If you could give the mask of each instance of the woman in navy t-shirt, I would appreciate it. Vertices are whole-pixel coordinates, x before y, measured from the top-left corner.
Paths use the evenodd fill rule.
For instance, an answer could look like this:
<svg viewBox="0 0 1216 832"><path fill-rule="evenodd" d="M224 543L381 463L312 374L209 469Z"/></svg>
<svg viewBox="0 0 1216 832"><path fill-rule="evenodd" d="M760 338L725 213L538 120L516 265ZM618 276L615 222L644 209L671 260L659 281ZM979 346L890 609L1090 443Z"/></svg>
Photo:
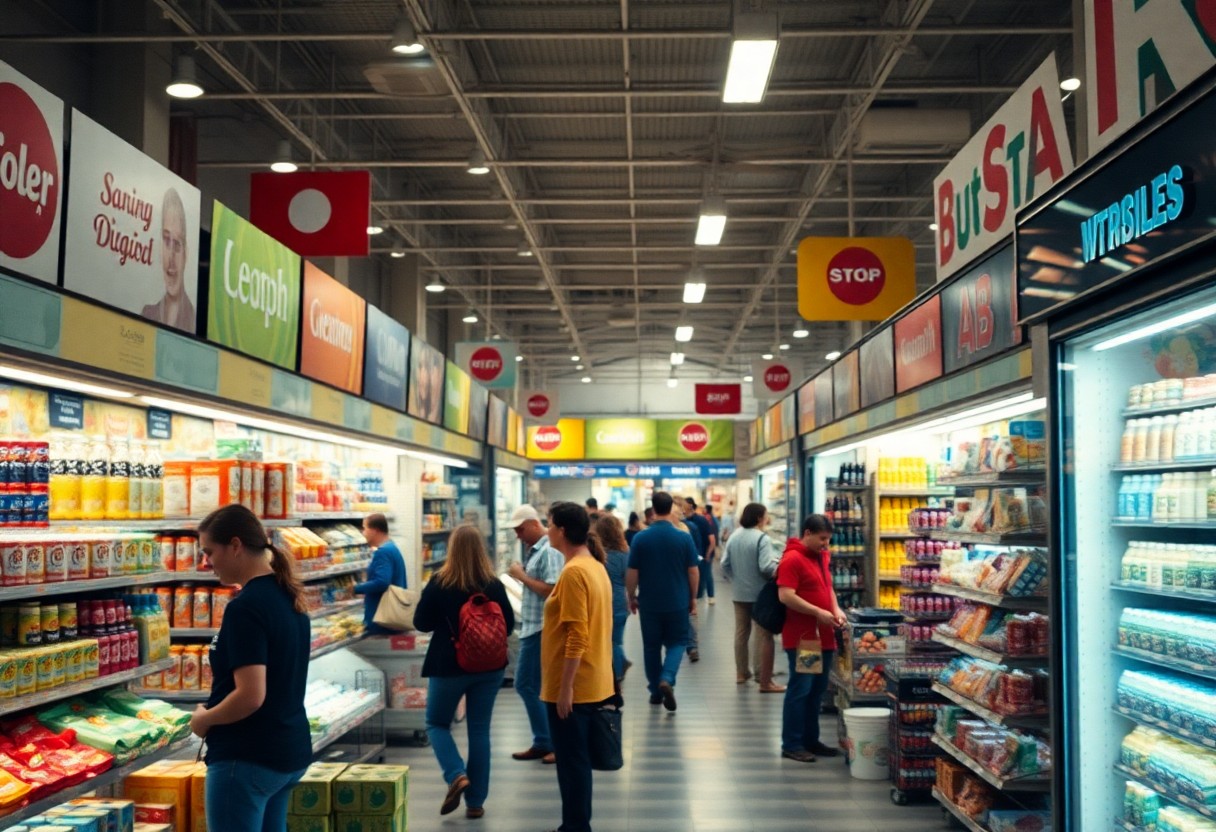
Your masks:
<svg viewBox="0 0 1216 832"><path fill-rule="evenodd" d="M191 730L206 743L206 813L210 828L227 832L283 832L292 789L312 760L312 747L304 701L310 651L310 624L300 583L291 558L271 544L259 519L244 506L232 505L216 510L199 525L201 551L224 586L240 585L241 593L228 604L219 633L213 639L210 655L214 683L207 704L198 706L191 719Z"/></svg>

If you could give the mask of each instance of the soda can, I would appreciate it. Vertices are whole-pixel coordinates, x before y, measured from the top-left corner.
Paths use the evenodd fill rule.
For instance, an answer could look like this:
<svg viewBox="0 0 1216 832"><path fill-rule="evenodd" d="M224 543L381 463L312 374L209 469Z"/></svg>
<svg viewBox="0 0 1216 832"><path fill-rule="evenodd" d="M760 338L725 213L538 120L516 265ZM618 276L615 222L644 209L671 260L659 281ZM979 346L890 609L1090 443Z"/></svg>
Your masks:
<svg viewBox="0 0 1216 832"><path fill-rule="evenodd" d="M27 447L27 473L29 484L44 491L49 483L50 465L49 444L45 442L28 442Z"/></svg>
<svg viewBox="0 0 1216 832"><path fill-rule="evenodd" d="M62 602L58 604L59 610L59 621L61 637L64 641L77 639L79 626L77 605L76 602Z"/></svg>
<svg viewBox="0 0 1216 832"><path fill-rule="evenodd" d="M40 606L40 627L42 644L55 644L59 642L60 637L59 609L57 604L46 604Z"/></svg>
<svg viewBox="0 0 1216 832"><path fill-rule="evenodd" d="M24 492L28 483L28 460L26 442L12 441L8 443L8 451L6 455L9 467L7 480L10 492Z"/></svg>
<svg viewBox="0 0 1216 832"><path fill-rule="evenodd" d="M24 647L38 646L42 644L41 625L41 605L35 604L23 604L18 608L17 645Z"/></svg>
<svg viewBox="0 0 1216 832"><path fill-rule="evenodd" d="M11 478L11 466L10 455L12 442L9 440L0 440L0 493L6 493L10 490Z"/></svg>
<svg viewBox="0 0 1216 832"><path fill-rule="evenodd" d="M49 493L42 491L27 495L26 502L23 503L23 510L28 507L27 521L23 525L45 528L49 526L49 514L50 502Z"/></svg>

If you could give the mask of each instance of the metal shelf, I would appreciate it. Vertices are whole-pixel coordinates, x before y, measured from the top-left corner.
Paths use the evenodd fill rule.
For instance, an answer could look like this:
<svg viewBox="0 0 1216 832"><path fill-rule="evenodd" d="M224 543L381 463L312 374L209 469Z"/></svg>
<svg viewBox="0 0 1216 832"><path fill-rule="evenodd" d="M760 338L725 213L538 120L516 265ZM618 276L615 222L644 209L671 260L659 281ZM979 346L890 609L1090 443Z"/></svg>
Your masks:
<svg viewBox="0 0 1216 832"><path fill-rule="evenodd" d="M1216 398L1197 398L1199 399L1185 400L1177 403L1151 407L1143 407L1137 408L1127 407L1122 412L1122 416L1126 418L1139 418L1176 413L1216 406Z"/></svg>
<svg viewBox="0 0 1216 832"><path fill-rule="evenodd" d="M195 628L170 628L170 637L194 638L211 637L219 632L219 628Z"/></svg>
<svg viewBox="0 0 1216 832"><path fill-rule="evenodd" d="M1136 463L1125 463L1112 466L1109 470L1116 472L1126 472L1130 473L1143 472L1157 472L1187 470L1206 470L1216 467L1216 457L1209 457L1205 458L1192 458L1179 460Z"/></svg>
<svg viewBox="0 0 1216 832"><path fill-rule="evenodd" d="M140 520L57 520L50 523L50 529L70 531L78 529L91 531L109 529L119 531L193 531L204 518L198 517L179 518L169 517L165 518ZM260 518L262 525L268 528L291 526L306 522L342 521L361 520L374 509L361 512L320 512L302 513L286 518ZM393 516L389 514L388 519L392 520Z"/></svg>
<svg viewBox="0 0 1216 832"><path fill-rule="evenodd" d="M354 599L320 607L315 610L309 611L308 615L310 619L322 618L331 615L349 611L353 611L364 606L364 602L362 599Z"/></svg>
<svg viewBox="0 0 1216 832"><path fill-rule="evenodd" d="M1133 528L1195 529L1208 530L1216 529L1216 521L1201 521L1197 520L1173 521L1140 520L1135 518L1115 517L1110 522L1111 527Z"/></svg>
<svg viewBox="0 0 1216 832"><path fill-rule="evenodd" d="M878 498L895 497L949 497L953 496L953 488L946 486L940 486L911 489L902 489L880 490L877 494Z"/></svg>
<svg viewBox="0 0 1216 832"><path fill-rule="evenodd" d="M297 573L301 581L308 582L359 572L367 569L371 562L370 559L352 563L340 564L316 571L301 572Z"/></svg>
<svg viewBox="0 0 1216 832"><path fill-rule="evenodd" d="M895 572L879 572L878 577L879 581L884 582L902 583L901 573Z"/></svg>
<svg viewBox="0 0 1216 832"><path fill-rule="evenodd" d="M10 714L43 706L58 701L99 690L117 686L169 668L174 664L174 659L167 658L162 660L126 670L77 682L61 685L45 690L40 690L34 693L0 700L0 715Z"/></svg>
<svg viewBox="0 0 1216 832"><path fill-rule="evenodd" d="M179 689L175 690L140 688L132 688L131 692L142 698L160 700L170 702L194 702L205 703L210 697L210 689L188 690Z"/></svg>
<svg viewBox="0 0 1216 832"><path fill-rule="evenodd" d="M1116 705L1114 712L1135 723L1158 730L1184 742L1210 750L1216 749L1216 741L1199 735L1171 723Z"/></svg>
<svg viewBox="0 0 1216 832"><path fill-rule="evenodd" d="M1017 596L1001 595L980 590L967 588L951 584L936 583L932 585L932 592L953 596L991 606L1012 609L1045 610L1047 606L1047 596Z"/></svg>
<svg viewBox="0 0 1216 832"><path fill-rule="evenodd" d="M967 829L971 832L991 832L987 828L974 820L967 815L955 804L947 798L935 787L931 791L932 796L936 800Z"/></svg>
<svg viewBox="0 0 1216 832"><path fill-rule="evenodd" d="M1014 546L1023 546L1045 548L1047 544L1045 532L1037 531L1010 533L985 533L953 531L942 529L934 529L928 531L925 536L932 540L983 545Z"/></svg>
<svg viewBox="0 0 1216 832"><path fill-rule="evenodd" d="M982 487L1004 485L1029 484L1037 484L1046 480L1046 468L1025 468L1008 471L966 475L938 479L938 487L943 488L972 487Z"/></svg>
<svg viewBox="0 0 1216 832"><path fill-rule="evenodd" d="M72 581L0 587L0 602L24 600L35 600L39 598L69 594L83 593L134 586L148 585L173 580L173 572L158 571L151 573L134 574Z"/></svg>
<svg viewBox="0 0 1216 832"><path fill-rule="evenodd" d="M10 813L0 816L0 825L7 827L41 814L50 808L79 797L87 795L123 780L128 776L156 761L166 759L195 743L196 739L192 736L167 745L151 753L143 755L123 765L113 767L76 785L51 792L44 797Z"/></svg>
<svg viewBox="0 0 1216 832"><path fill-rule="evenodd" d="M932 642L946 646L973 657L999 664L1013 666L1042 665L1048 660L1048 654L1034 655L1012 655L999 653L969 642L940 633L934 632L931 638Z"/></svg>
<svg viewBox="0 0 1216 832"><path fill-rule="evenodd" d="M1000 714L958 693L939 682L933 682L931 687L933 691L948 699L954 703L994 724L1010 727L1017 727L1042 728L1047 726L1048 716L1046 711L1028 714Z"/></svg>
<svg viewBox="0 0 1216 832"><path fill-rule="evenodd" d="M1112 649L1115 654L1157 666L1166 669L1177 671L1212 680L1216 680L1216 667L1208 666L1197 663L1131 647L1123 646L1116 646Z"/></svg>
<svg viewBox="0 0 1216 832"><path fill-rule="evenodd" d="M1216 809L1175 793L1155 779L1146 774L1140 773L1122 764L1116 764L1114 768L1115 772L1143 786L1151 789L1167 800L1196 812L1208 818L1216 819Z"/></svg>
<svg viewBox="0 0 1216 832"><path fill-rule="evenodd" d="M312 745L314 755L331 745L343 736L385 710L385 703L381 700L356 712L342 721L334 723L323 733L313 738Z"/></svg>
<svg viewBox="0 0 1216 832"><path fill-rule="evenodd" d="M920 532L910 530L888 531L880 531L876 534L879 538L894 539L916 539L928 536L928 530Z"/></svg>
<svg viewBox="0 0 1216 832"><path fill-rule="evenodd" d="M1196 589L1177 590L1151 587L1140 583L1125 581L1112 582L1112 589L1149 595L1210 603L1216 603L1216 591Z"/></svg>
<svg viewBox="0 0 1216 832"><path fill-rule="evenodd" d="M362 634L341 640L318 647L310 652L310 659L315 659L333 652L343 649L363 640L366 636Z"/></svg>
<svg viewBox="0 0 1216 832"><path fill-rule="evenodd" d="M1003 777L992 772L970 757L947 738L934 731L932 742L961 764L992 786L1003 791L1051 792L1051 776L1038 775L1019 777Z"/></svg>
<svg viewBox="0 0 1216 832"><path fill-rule="evenodd" d="M869 485L825 485L825 490L834 491L857 492L863 492L869 490Z"/></svg>

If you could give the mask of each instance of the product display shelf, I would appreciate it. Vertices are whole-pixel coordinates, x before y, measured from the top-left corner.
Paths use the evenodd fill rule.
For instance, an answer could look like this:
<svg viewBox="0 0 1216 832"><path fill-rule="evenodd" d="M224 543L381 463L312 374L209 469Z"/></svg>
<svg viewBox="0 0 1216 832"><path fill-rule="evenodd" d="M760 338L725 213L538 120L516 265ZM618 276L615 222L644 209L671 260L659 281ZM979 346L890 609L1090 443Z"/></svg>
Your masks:
<svg viewBox="0 0 1216 832"><path fill-rule="evenodd" d="M317 619L345 612L353 612L363 607L364 601L360 598L356 598L320 607L314 610L309 611L308 615L310 619Z"/></svg>
<svg viewBox="0 0 1216 832"><path fill-rule="evenodd" d="M1115 646L1112 651L1118 655L1167 669L1185 673L1207 679L1216 680L1216 667L1201 664L1127 646Z"/></svg>
<svg viewBox="0 0 1216 832"><path fill-rule="evenodd" d="M932 636L932 641L973 657L999 664L1014 666L1039 665L1047 660L1047 655L1011 655L999 653L971 643L936 632Z"/></svg>
<svg viewBox="0 0 1216 832"><path fill-rule="evenodd" d="M842 677L835 667L830 673L829 680L836 689L838 694L838 702L844 702L838 707L845 708L867 704L879 704L885 702L887 697L885 691L877 693L860 693L855 690L851 681Z"/></svg>
<svg viewBox="0 0 1216 832"><path fill-rule="evenodd" d="M427 560L421 562L421 566L432 566L441 565L446 562L446 556L441 558L435 558Z"/></svg>
<svg viewBox="0 0 1216 832"><path fill-rule="evenodd" d="M205 637L210 638L219 632L219 628L210 628L212 627L201 628L192 627L184 628L170 628L170 636L174 638L201 638Z"/></svg>
<svg viewBox="0 0 1216 832"><path fill-rule="evenodd" d="M370 564L370 559L350 563L338 564L317 571L299 571L298 575L302 581L307 582L364 571Z"/></svg>
<svg viewBox="0 0 1216 832"><path fill-rule="evenodd" d="M902 577L900 572L878 572L878 578L880 582L902 583Z"/></svg>
<svg viewBox="0 0 1216 832"><path fill-rule="evenodd" d="M348 733L387 709L382 700L353 713L328 727L326 731L314 737L312 743L314 755L318 753Z"/></svg>
<svg viewBox="0 0 1216 832"><path fill-rule="evenodd" d="M1047 547L1047 543L1045 530L1005 533L987 533L952 531L944 529L933 529L924 531L923 536L933 540L970 544L1008 546Z"/></svg>
<svg viewBox="0 0 1216 832"><path fill-rule="evenodd" d="M1116 705L1113 710L1117 714L1131 721L1144 726L1156 729L1177 739L1203 748L1210 751L1216 749L1216 741L1199 735L1166 721L1133 710L1123 706Z"/></svg>
<svg viewBox="0 0 1216 832"><path fill-rule="evenodd" d="M1046 609L1048 598L1044 595L1017 596L1001 595L980 590L963 587L952 584L935 583L931 586L933 592L956 597L995 607L1010 609L1023 609L1037 611Z"/></svg>
<svg viewBox="0 0 1216 832"><path fill-rule="evenodd" d="M883 673L887 683L886 697L891 713L889 725L890 751L890 773L893 784L889 797L897 805L904 805L914 799L928 798L936 777L936 769L923 765L937 756L936 750L931 746L922 750L904 751L905 740L915 737L914 746L919 745L921 740L931 738L933 722L909 716L919 713L926 708L934 708L943 700L931 692L929 676L913 673L906 675L893 664L887 664ZM931 771L935 775L931 778L918 775Z"/></svg>
<svg viewBox="0 0 1216 832"><path fill-rule="evenodd" d="M24 820L35 817L53 807L76 798L81 797L120 782L130 775L157 761L171 758L196 744L197 740L192 736L169 744L162 748L137 758L126 764L112 768L73 786L55 791L36 801L29 803L14 811L0 816L0 828L7 828Z"/></svg>
<svg viewBox="0 0 1216 832"><path fill-rule="evenodd" d="M57 686L49 689L0 700L0 715L4 715L40 707L48 704L95 691L117 686L169 668L173 664L173 660L167 658L137 667L81 681Z"/></svg>
<svg viewBox="0 0 1216 832"><path fill-rule="evenodd" d="M1216 521L1210 520L1189 520L1167 521L1121 517L1114 517L1109 524L1113 527L1132 528L1194 529L1201 530L1216 530Z"/></svg>
<svg viewBox="0 0 1216 832"><path fill-rule="evenodd" d="M959 706L984 719L994 724L1010 727L1045 728L1047 724L1049 716L1046 711L1017 714L1000 714L958 693L940 682L933 682L932 690Z"/></svg>
<svg viewBox="0 0 1216 832"><path fill-rule="evenodd" d="M176 575L181 573L158 571L158 572L134 574L91 579L0 587L0 603L25 600L33 601L43 597L90 592L167 582L174 580Z"/></svg>
<svg viewBox="0 0 1216 832"><path fill-rule="evenodd" d="M455 530L452 528L443 528L445 529L428 530L424 530L421 532L422 536L426 536L443 535L452 533Z"/></svg>
<svg viewBox="0 0 1216 832"><path fill-rule="evenodd" d="M1146 473L1191 470L1210 470L1216 467L1216 457L1207 457L1205 458L1191 458L1169 461L1160 461L1136 463L1122 463L1111 466L1109 470L1114 472L1135 473Z"/></svg>
<svg viewBox="0 0 1216 832"><path fill-rule="evenodd" d="M1216 808L1175 793L1167 786L1146 774L1140 773L1122 764L1116 764L1113 769L1118 774L1146 788L1152 789L1162 798L1178 805L1192 810L1210 819L1216 819Z"/></svg>
<svg viewBox="0 0 1216 832"><path fill-rule="evenodd" d="M1216 397L1205 397L1179 401L1169 404L1163 404L1145 407L1126 407L1121 414L1124 418L1139 418L1173 414L1216 406Z"/></svg>
<svg viewBox="0 0 1216 832"><path fill-rule="evenodd" d="M1043 482L1046 476L1046 468L1023 468L1000 472L996 472L962 475L951 477L939 477L937 481L938 487L944 488L975 487L983 487L1003 485L1034 484Z"/></svg>
<svg viewBox="0 0 1216 832"><path fill-rule="evenodd" d="M180 702L199 703L206 703L210 697L210 689L198 689L198 690L143 688L135 687L130 691L134 694L146 699L160 700L172 703Z"/></svg>
<svg viewBox="0 0 1216 832"><path fill-rule="evenodd" d="M932 740L934 744L993 787L1003 791L1044 792L1051 792L1051 777L1040 775L1006 778L993 773L965 753L946 737L935 732Z"/></svg>
<svg viewBox="0 0 1216 832"><path fill-rule="evenodd" d="M988 828L975 821L967 815L955 804L937 789L935 787L932 791L933 798L937 800L949 814L953 816L963 827L973 832L991 832Z"/></svg>
<svg viewBox="0 0 1216 832"><path fill-rule="evenodd" d="M101 520L51 520L49 527L54 530L70 531L74 530L155 531L194 531L204 517L168 517L159 519ZM262 525L268 528L288 527L310 522L361 522L364 517L382 509L377 506L364 511L323 512L303 513L284 518L261 518ZM391 513L380 511L386 514L390 522L394 519Z"/></svg>
<svg viewBox="0 0 1216 832"><path fill-rule="evenodd" d="M1149 595L1182 599L1207 603L1216 603L1216 590L1189 589L1179 590L1154 587L1142 583L1126 581L1112 582L1112 589Z"/></svg>
<svg viewBox="0 0 1216 832"><path fill-rule="evenodd" d="M954 495L953 486L945 486L907 489L880 489L877 495L881 498L886 497L896 498L901 497L951 497Z"/></svg>
<svg viewBox="0 0 1216 832"><path fill-rule="evenodd" d="M352 646L365 638L363 634L358 635L320 646L312 650L310 654L310 659L315 659L333 652Z"/></svg>

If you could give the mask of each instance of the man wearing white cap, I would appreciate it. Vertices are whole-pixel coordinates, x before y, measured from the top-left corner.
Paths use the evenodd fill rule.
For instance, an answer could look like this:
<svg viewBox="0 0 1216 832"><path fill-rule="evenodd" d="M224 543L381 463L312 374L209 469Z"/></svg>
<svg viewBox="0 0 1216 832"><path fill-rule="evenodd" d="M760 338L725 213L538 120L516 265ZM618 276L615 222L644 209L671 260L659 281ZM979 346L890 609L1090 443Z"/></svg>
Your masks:
<svg viewBox="0 0 1216 832"><path fill-rule="evenodd" d="M526 590L522 594L520 646L515 672L514 686L524 703L533 734L532 747L512 755L514 759L523 761L540 759L549 764L555 761L546 708L540 699L541 685L541 632L543 628L544 605L558 579L565 561L562 553L550 547L545 529L536 510L531 505L523 505L515 510L508 525L527 549L523 564L514 561L508 569L508 575L523 584Z"/></svg>

